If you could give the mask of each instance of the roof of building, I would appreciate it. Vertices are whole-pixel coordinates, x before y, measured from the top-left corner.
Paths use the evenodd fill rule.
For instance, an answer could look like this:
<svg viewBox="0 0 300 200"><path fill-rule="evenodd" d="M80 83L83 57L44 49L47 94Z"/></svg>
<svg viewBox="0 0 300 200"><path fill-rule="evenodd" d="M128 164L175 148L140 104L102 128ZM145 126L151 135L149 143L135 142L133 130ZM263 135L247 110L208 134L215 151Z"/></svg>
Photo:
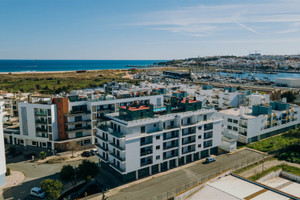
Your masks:
<svg viewBox="0 0 300 200"><path fill-rule="evenodd" d="M250 108L244 108L244 111L242 112L240 112L241 106L239 109L237 108L228 109L219 111L219 113L224 114L235 116L239 116L249 119L257 118L257 116L253 116L252 113L252 109Z"/></svg>
<svg viewBox="0 0 300 200"><path fill-rule="evenodd" d="M128 105L128 110L133 111L145 110L150 109L150 106L148 106L142 105L138 107L136 106L129 106ZM126 106L123 106L119 108L126 109L127 109L127 107Z"/></svg>
<svg viewBox="0 0 300 200"><path fill-rule="evenodd" d="M200 101L189 99L188 98L188 103L195 103ZM186 103L186 99L184 99L180 102L182 103Z"/></svg>

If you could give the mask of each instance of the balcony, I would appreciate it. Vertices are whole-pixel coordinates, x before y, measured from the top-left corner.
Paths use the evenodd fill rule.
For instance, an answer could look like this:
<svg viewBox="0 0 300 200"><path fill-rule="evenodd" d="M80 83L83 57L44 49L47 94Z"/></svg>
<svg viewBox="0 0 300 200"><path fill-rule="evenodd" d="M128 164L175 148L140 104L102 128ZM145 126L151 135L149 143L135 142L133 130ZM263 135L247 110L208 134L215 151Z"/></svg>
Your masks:
<svg viewBox="0 0 300 200"><path fill-rule="evenodd" d="M101 154L97 154L98 157L105 162L109 161L108 160L108 159L102 156Z"/></svg>
<svg viewBox="0 0 300 200"><path fill-rule="evenodd" d="M90 122L92 120L88 119L86 120L81 120L70 122L65 123L68 125L70 125L81 124Z"/></svg>
<svg viewBox="0 0 300 200"><path fill-rule="evenodd" d="M141 162L141 167L144 166L148 165L153 163L152 160L148 160L144 162Z"/></svg>
<svg viewBox="0 0 300 200"><path fill-rule="evenodd" d="M47 123L47 121L40 120L36 120L36 124L42 124L46 125Z"/></svg>
<svg viewBox="0 0 300 200"><path fill-rule="evenodd" d="M47 129L42 129L44 128L37 127L36 130L38 132L47 132Z"/></svg>
<svg viewBox="0 0 300 200"><path fill-rule="evenodd" d="M183 140L182 145L190 144L191 143L195 142L195 138L193 139L187 140Z"/></svg>
<svg viewBox="0 0 300 200"><path fill-rule="evenodd" d="M151 150L148 150L141 152L140 155L141 156L149 155L153 153L153 151Z"/></svg>
<svg viewBox="0 0 300 200"><path fill-rule="evenodd" d="M182 151L182 154L185 154L190 153L195 151L195 148L190 148L192 149L186 149Z"/></svg>
<svg viewBox="0 0 300 200"><path fill-rule="evenodd" d="M108 108L99 110L95 111L98 113L108 113L115 112L115 109L113 108Z"/></svg>
<svg viewBox="0 0 300 200"><path fill-rule="evenodd" d="M196 129L195 128L193 129L186 131L188 132L184 132L183 131L182 136L184 136L196 133Z"/></svg>
<svg viewBox="0 0 300 200"><path fill-rule="evenodd" d="M123 162L125 161L125 158L122 158L114 153L113 151L110 151L109 154L120 161Z"/></svg>
<svg viewBox="0 0 300 200"><path fill-rule="evenodd" d="M38 116L47 116L47 113L45 112L35 112L35 115Z"/></svg>
<svg viewBox="0 0 300 200"><path fill-rule="evenodd" d="M164 128L166 130L177 128L179 127L174 125L170 125Z"/></svg>
<svg viewBox="0 0 300 200"><path fill-rule="evenodd" d="M101 136L97 134L96 133L96 137L103 141L108 141L108 139Z"/></svg>
<svg viewBox="0 0 300 200"><path fill-rule="evenodd" d="M197 124L197 122L191 122L187 123L182 125L183 126L188 126Z"/></svg>
<svg viewBox="0 0 300 200"><path fill-rule="evenodd" d="M177 133L175 134L171 134L169 135L167 134L163 136L163 140L167 140L175 138L178 138L179 134Z"/></svg>
<svg viewBox="0 0 300 200"><path fill-rule="evenodd" d="M125 147L122 147L116 144L112 141L109 141L109 144L118 149L122 151L126 150L125 149Z"/></svg>
<svg viewBox="0 0 300 200"><path fill-rule="evenodd" d="M108 151L108 148L107 148L103 146L98 143L95 144L95 145L104 151Z"/></svg>
<svg viewBox="0 0 300 200"><path fill-rule="evenodd" d="M179 146L178 143L177 141L177 143L166 145L163 146L163 150L165 150L177 147Z"/></svg>
<svg viewBox="0 0 300 200"><path fill-rule="evenodd" d="M118 138L124 138L125 136L123 133L119 133L119 132L113 130L113 129L106 125L102 124L97 128L103 131L107 132L114 136Z"/></svg>
<svg viewBox="0 0 300 200"><path fill-rule="evenodd" d="M70 128L66 129L66 132L70 133L82 131L87 130L91 130L91 126L86 126L84 127Z"/></svg>
<svg viewBox="0 0 300 200"><path fill-rule="evenodd" d="M110 162L110 166L120 172L122 173L126 172L124 171L126 170L119 167L115 164L112 162Z"/></svg>
<svg viewBox="0 0 300 200"><path fill-rule="evenodd" d="M165 159L169 159L175 157L179 156L178 155L178 153L174 153L176 154L167 155L163 156L164 161Z"/></svg>
<svg viewBox="0 0 300 200"><path fill-rule="evenodd" d="M87 114L91 114L91 111L86 110L82 110L74 111L71 110L70 112L65 114L65 116L69 117L74 116L79 116Z"/></svg>

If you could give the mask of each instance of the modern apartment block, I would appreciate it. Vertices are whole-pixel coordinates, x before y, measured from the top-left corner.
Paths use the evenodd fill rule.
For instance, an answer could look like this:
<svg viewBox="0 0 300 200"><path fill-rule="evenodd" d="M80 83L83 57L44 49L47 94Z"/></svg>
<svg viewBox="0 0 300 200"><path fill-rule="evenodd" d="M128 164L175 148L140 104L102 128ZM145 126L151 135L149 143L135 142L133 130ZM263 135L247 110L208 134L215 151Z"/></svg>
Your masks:
<svg viewBox="0 0 300 200"><path fill-rule="evenodd" d="M217 115L223 120L223 128L222 132L225 137L234 139L239 142L248 144L283 132L289 129L295 128L299 125L300 113L300 107L280 102L270 102L270 104L260 105L253 105L252 108L244 107L236 108L225 110L220 111Z"/></svg>
<svg viewBox="0 0 300 200"><path fill-rule="evenodd" d="M12 138L10 138L12 144L28 146L33 146L50 149L54 150L54 141L58 139L57 127L56 110L56 105L52 104L47 104L45 101L45 104L39 103L38 104L22 102L18 104L19 122L20 130L20 134L13 134Z"/></svg>
<svg viewBox="0 0 300 200"><path fill-rule="evenodd" d="M204 86L203 88L199 90L199 95L202 96L206 97L206 104L209 105L214 108L219 109L225 109L229 107L238 107L239 105L239 92L233 87L225 87L223 91L219 89L212 88L211 86Z"/></svg>
<svg viewBox="0 0 300 200"><path fill-rule="evenodd" d="M221 120L214 119L215 110L202 108L201 102L194 99L172 97L174 98L168 104L157 106L151 104L144 104L137 101L130 105L124 106L120 108L118 113L105 114L105 118L109 119L98 124L96 135L99 161L101 166L110 170L122 180L126 182L157 173L201 159L217 152L218 147L221 143Z"/></svg>
<svg viewBox="0 0 300 200"><path fill-rule="evenodd" d="M5 135L7 141L13 144L38 147L54 150L79 150L90 146L95 143L94 134L95 136L97 123L101 122L104 113L114 112L119 109L119 107L124 106L138 100L144 103L150 103L159 106L163 103L163 95L145 96L132 98L116 99L110 95L108 95L104 99L102 95L91 98L89 97L77 95L63 97L54 97L41 99L30 103L26 102L18 103L20 132L10 132Z"/></svg>
<svg viewBox="0 0 300 200"><path fill-rule="evenodd" d="M0 187L4 185L5 183L6 164L5 153L4 139L3 130L3 123L2 123L4 111L4 103L2 100L0 103Z"/></svg>

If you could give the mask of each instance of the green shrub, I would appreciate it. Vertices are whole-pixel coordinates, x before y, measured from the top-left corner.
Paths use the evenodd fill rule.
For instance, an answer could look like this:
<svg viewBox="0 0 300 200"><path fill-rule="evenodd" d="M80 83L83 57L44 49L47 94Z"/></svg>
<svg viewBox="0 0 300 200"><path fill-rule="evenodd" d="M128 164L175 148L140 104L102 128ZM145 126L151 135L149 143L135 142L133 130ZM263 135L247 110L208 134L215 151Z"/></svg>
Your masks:
<svg viewBox="0 0 300 200"><path fill-rule="evenodd" d="M46 152L42 151L39 153L39 155L40 159L44 160L47 156Z"/></svg>
<svg viewBox="0 0 300 200"><path fill-rule="evenodd" d="M7 166L6 170L6 174L4 175L8 176L11 175L10 167L9 169Z"/></svg>

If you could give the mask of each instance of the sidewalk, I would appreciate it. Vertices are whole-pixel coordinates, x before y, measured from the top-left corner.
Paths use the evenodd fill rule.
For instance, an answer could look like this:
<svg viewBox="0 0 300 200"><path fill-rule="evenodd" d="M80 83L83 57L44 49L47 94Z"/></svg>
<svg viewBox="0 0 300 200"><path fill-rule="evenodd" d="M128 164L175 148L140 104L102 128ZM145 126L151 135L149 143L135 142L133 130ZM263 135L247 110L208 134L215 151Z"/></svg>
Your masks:
<svg viewBox="0 0 300 200"><path fill-rule="evenodd" d="M2 195L5 190L7 190L12 187L18 185L23 182L23 181L25 178L24 174L22 172L16 171L11 171L11 175L7 176L6 177L6 184L4 186L0 187L0 200L2 196Z"/></svg>

